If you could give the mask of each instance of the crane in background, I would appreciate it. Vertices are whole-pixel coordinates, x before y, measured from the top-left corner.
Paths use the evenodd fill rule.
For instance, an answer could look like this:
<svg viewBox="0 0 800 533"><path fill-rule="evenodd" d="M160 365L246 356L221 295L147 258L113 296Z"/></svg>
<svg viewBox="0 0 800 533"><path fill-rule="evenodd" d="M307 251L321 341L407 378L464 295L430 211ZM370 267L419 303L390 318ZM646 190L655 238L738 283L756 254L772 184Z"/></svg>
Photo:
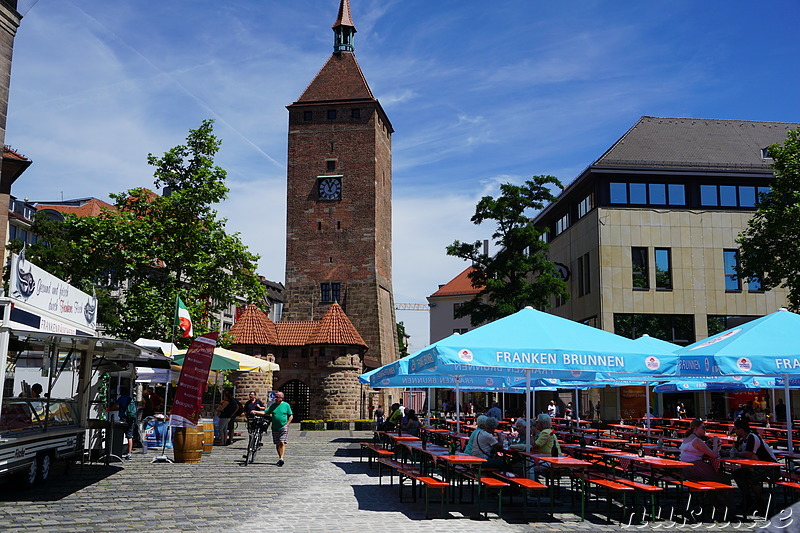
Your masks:
<svg viewBox="0 0 800 533"><path fill-rule="evenodd" d="M394 303L394 310L411 311L429 311L429 304L411 303Z"/></svg>

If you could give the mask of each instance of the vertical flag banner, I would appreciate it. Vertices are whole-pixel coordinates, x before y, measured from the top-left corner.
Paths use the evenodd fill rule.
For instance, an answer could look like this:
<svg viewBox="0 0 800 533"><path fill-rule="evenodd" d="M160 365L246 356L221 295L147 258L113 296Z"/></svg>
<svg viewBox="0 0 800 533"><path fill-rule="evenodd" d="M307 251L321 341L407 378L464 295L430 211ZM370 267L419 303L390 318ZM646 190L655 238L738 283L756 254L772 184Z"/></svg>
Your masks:
<svg viewBox="0 0 800 533"><path fill-rule="evenodd" d="M203 396L206 390L209 373L219 332L212 332L196 338L192 343L185 356L174 399L171 414L170 425L181 427L196 427L202 406Z"/></svg>
<svg viewBox="0 0 800 533"><path fill-rule="evenodd" d="M187 308L181 298L177 296L176 304L175 325L180 327L184 338L193 336L193 328L191 319Z"/></svg>

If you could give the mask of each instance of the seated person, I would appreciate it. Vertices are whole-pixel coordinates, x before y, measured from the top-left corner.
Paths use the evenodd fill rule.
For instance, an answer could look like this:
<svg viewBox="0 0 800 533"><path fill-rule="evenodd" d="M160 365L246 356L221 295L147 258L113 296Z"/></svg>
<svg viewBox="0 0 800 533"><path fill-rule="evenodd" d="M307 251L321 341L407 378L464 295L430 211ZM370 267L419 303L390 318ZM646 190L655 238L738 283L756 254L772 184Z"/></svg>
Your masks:
<svg viewBox="0 0 800 533"><path fill-rule="evenodd" d="M389 431L395 428L402 419L403 412L400 408L400 403L394 403L391 407L391 414L383 424L379 425L377 429L380 431Z"/></svg>
<svg viewBox="0 0 800 533"><path fill-rule="evenodd" d="M534 453L551 456L561 456L561 451L557 437L552 428L552 419L548 414L542 413L537 416L536 423L536 430L538 430L538 436L531 446L531 453ZM529 469L529 477L536 480L539 474L546 473L549 468L549 464L543 462Z"/></svg>
<svg viewBox="0 0 800 533"><path fill-rule="evenodd" d="M738 452L738 458L757 460L776 463L776 468L757 468L743 467L736 469L733 473L733 478L743 494L744 500L744 512L763 509L764 504L762 496L764 481L776 481L780 474L777 459L769 448L758 434L752 431L747 420L739 419L734 422L734 431L738 438L735 446Z"/></svg>
<svg viewBox="0 0 800 533"><path fill-rule="evenodd" d="M483 466L495 468L505 471L507 466L502 459L497 456L497 452L503 452L503 447L493 435L494 430L498 427L498 420L485 415L480 415L477 420L477 427L472 433L464 451L469 455L489 460Z"/></svg>
<svg viewBox="0 0 800 533"><path fill-rule="evenodd" d="M684 479L698 481L712 481L721 483L730 484L730 478L714 469L712 465L704 460L705 455L711 458L719 458L719 439L714 439L713 449L708 446L705 441L705 429L704 420L694 419L685 433L683 441L680 447L680 461L692 463L692 466L684 467L683 471ZM727 497L719 491L714 491L717 506L728 506Z"/></svg>
<svg viewBox="0 0 800 533"><path fill-rule="evenodd" d="M401 420L403 420L402 424L403 432L409 435L419 437L420 429L421 425L416 412L412 409L406 409L406 416Z"/></svg>

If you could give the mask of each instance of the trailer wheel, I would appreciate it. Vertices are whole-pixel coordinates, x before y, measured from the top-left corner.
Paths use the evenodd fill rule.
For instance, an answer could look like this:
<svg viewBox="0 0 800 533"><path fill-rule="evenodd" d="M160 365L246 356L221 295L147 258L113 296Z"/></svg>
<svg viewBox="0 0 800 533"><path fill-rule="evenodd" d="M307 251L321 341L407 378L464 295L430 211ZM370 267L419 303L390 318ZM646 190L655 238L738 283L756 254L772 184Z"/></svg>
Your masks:
<svg viewBox="0 0 800 533"><path fill-rule="evenodd" d="M23 485L27 488L32 487L35 483L38 475L39 465L38 457L34 457L26 470L21 471L21 476Z"/></svg>
<svg viewBox="0 0 800 533"><path fill-rule="evenodd" d="M45 452L39 456L38 481L42 483L46 482L49 477L50 477L52 464L53 459L50 453Z"/></svg>

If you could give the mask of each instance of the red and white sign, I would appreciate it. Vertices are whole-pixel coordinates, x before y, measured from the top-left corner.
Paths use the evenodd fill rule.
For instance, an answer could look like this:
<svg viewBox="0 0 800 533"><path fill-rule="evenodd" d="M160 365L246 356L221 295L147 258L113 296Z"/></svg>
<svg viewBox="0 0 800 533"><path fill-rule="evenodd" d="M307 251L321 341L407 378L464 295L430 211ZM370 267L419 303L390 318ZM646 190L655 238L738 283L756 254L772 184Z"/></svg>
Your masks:
<svg viewBox="0 0 800 533"><path fill-rule="evenodd" d="M174 399L171 414L170 425L181 427L196 427L199 420L203 397L206 390L209 373L213 357L213 353L217 342L218 332L213 332L195 338L185 356Z"/></svg>

